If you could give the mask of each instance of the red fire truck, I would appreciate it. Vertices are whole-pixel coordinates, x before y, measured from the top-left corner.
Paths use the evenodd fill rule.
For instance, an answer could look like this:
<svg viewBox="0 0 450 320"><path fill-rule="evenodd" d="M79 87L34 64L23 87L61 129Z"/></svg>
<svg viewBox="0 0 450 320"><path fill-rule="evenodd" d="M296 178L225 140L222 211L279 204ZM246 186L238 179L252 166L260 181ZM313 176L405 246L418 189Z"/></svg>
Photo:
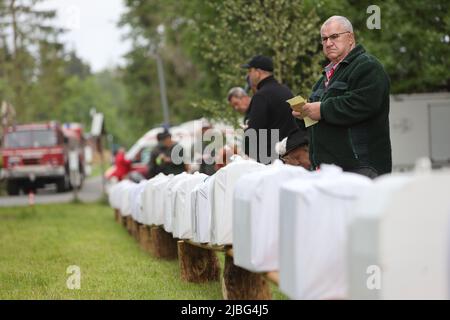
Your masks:
<svg viewBox="0 0 450 320"><path fill-rule="evenodd" d="M57 122L52 121L47 123L38 123L18 125L8 127L3 138L3 148L1 151L3 159L3 169L2 174L7 183L7 191L9 195L18 195L21 189L26 193L30 190L42 187L47 184L55 183L58 192L63 192L71 188L69 166L69 151L77 151L79 160L78 166L82 180L84 176L84 140L82 126L76 123L66 124L62 125Z"/></svg>

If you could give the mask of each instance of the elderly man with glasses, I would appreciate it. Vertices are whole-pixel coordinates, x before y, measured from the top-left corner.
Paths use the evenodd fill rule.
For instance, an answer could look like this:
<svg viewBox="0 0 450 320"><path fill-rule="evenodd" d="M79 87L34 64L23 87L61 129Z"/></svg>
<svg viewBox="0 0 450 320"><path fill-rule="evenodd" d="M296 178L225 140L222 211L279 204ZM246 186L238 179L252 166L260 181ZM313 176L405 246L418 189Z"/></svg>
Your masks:
<svg viewBox="0 0 450 320"><path fill-rule="evenodd" d="M352 25L347 18L340 16L331 16L322 26L320 30L324 56L330 61L325 68L322 76L314 86L309 101L303 108L302 112L293 112L294 116L301 119L308 117L319 122L309 128L310 140L310 157L313 169L318 169L322 163L335 164L347 171L355 172L373 178L379 175L391 172L392 167L390 135L389 130L389 102L390 80L382 65L377 59L366 52L362 45L356 43Z"/></svg>

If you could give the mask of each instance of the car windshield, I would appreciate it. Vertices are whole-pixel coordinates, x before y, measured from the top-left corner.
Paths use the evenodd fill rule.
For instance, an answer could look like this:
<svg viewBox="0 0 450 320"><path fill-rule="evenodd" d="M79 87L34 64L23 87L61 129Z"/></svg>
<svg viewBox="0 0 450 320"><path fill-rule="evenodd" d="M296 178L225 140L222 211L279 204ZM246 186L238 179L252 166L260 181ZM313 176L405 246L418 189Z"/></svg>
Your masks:
<svg viewBox="0 0 450 320"><path fill-rule="evenodd" d="M5 137L5 147L10 148L26 148L49 147L57 145L57 137L55 131L49 130L30 130L28 131L19 131L8 133Z"/></svg>

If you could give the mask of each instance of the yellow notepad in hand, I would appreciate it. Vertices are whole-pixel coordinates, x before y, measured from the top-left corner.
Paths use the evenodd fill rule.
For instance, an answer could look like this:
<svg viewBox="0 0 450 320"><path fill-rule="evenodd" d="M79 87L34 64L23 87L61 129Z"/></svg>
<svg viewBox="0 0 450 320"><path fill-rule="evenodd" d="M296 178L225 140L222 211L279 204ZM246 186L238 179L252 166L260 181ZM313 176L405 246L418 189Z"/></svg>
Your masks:
<svg viewBox="0 0 450 320"><path fill-rule="evenodd" d="M291 109L302 114L303 114L303 106L308 102L304 98L300 96L295 96L297 97L292 98L286 101L290 104ZM304 117L303 119L305 123L305 127L308 127L313 125L317 123L319 121L315 120L312 120L312 119L308 117Z"/></svg>

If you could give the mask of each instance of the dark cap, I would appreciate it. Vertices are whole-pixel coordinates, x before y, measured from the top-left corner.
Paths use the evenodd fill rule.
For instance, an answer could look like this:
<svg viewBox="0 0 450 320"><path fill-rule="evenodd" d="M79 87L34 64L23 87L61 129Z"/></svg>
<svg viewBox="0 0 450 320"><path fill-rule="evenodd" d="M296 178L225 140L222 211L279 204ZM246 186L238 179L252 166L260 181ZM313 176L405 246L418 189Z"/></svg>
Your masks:
<svg viewBox="0 0 450 320"><path fill-rule="evenodd" d="M287 154L291 151L301 146L309 144L309 141L306 130L296 129L289 133L286 144L286 150L285 154Z"/></svg>
<svg viewBox="0 0 450 320"><path fill-rule="evenodd" d="M157 134L157 141L161 141L168 137L171 137L171 135L169 131L168 130L164 130L164 131Z"/></svg>
<svg viewBox="0 0 450 320"><path fill-rule="evenodd" d="M257 55L252 58L248 63L241 65L241 68L255 68L263 70L270 72L273 72L274 68L272 59L270 57L259 55Z"/></svg>

